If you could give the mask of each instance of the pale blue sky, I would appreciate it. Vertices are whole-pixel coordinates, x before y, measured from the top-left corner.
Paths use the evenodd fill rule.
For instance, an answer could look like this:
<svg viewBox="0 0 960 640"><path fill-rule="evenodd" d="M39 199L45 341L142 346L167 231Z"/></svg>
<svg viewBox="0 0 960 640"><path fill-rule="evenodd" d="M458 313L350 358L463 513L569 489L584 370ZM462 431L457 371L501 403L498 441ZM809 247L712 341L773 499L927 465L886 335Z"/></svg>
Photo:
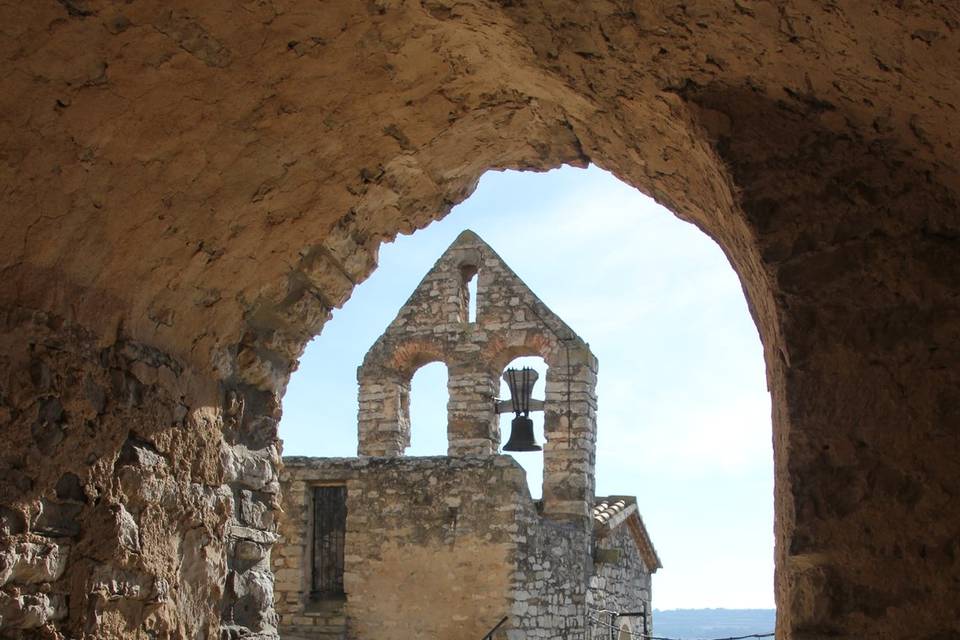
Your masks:
<svg viewBox="0 0 960 640"><path fill-rule="evenodd" d="M532 290L588 343L599 359L597 493L636 495L644 520L665 567L654 576L654 606L660 609L698 607L760 608L773 606L773 493L770 409L760 343L737 278L719 247L706 235L600 169L564 168L547 173L491 172L483 177L475 193L440 222L381 247L379 266L309 346L288 388L280 430L285 455L351 456L356 454L356 366L434 262L463 229L470 228L487 241ZM411 401L413 455L445 454L446 371L437 362L420 370L414 378ZM540 496L541 454L517 454L526 470L533 495ZM508 435L509 415L501 428Z"/></svg>

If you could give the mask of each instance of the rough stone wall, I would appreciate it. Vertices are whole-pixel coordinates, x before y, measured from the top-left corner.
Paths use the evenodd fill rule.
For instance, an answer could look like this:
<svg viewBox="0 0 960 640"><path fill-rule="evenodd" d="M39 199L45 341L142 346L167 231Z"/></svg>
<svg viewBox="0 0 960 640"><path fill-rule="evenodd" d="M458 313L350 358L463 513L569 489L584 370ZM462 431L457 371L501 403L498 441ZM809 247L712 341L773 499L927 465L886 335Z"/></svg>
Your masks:
<svg viewBox="0 0 960 640"><path fill-rule="evenodd" d="M333 638L344 631L330 628L328 609L310 602L311 486L332 482L347 484L347 524L344 579L346 602L342 610L346 639L480 638L509 611L510 580L514 572L518 532L513 505L526 503L532 509L522 469L508 456L475 457L381 458L351 459L285 458L283 475L284 503L280 542L274 560L277 610L281 617L280 628L282 638Z"/></svg>
<svg viewBox="0 0 960 640"><path fill-rule="evenodd" d="M500 446L499 420L495 406L501 372L510 361L521 355L541 355L548 365L544 406L544 514L554 519L577 520L586 525L593 500L596 432L596 385L597 361L587 346L566 324L551 312L487 244L471 231L464 231L441 256L366 355L358 371L359 393L358 431L360 455L400 455L409 443L409 382L417 368L436 359L448 365L448 451L451 456L494 453ZM476 322L467 321L467 281L477 276Z"/></svg>
<svg viewBox="0 0 960 640"><path fill-rule="evenodd" d="M516 518L519 528L517 567L511 587L511 628L508 632L508 640L579 640L584 637L586 626L586 595L591 566L591 547L592 533L577 523L558 522L540 517L532 505L518 504L516 510Z"/></svg>
<svg viewBox="0 0 960 640"><path fill-rule="evenodd" d="M594 542L598 550L614 550L619 552L619 559L594 563L593 574L590 578L586 601L590 628L594 631L592 637L610 638L609 630L601 624L594 624L593 619L607 624L611 619L607 612L647 612L646 629L641 617L629 618L630 629L638 633L650 634L653 630L652 617L652 573L646 565L625 522L605 537ZM595 557L602 557L602 553L595 553Z"/></svg>
<svg viewBox="0 0 960 640"><path fill-rule="evenodd" d="M251 431L267 448L251 453L251 436L243 438L222 407L223 390L203 384L185 365L145 345L121 338L105 344L83 330L49 314L18 309L0 310L0 415L6 425L0 463L0 636L15 638L156 638L161 637L218 638L222 612L226 626L253 638L270 638L274 621L268 560L276 485L269 431L260 423Z"/></svg>
<svg viewBox="0 0 960 640"><path fill-rule="evenodd" d="M118 335L184 365L192 391L248 384L279 397L303 345L374 267L380 242L424 225L470 194L482 172L492 168L545 169L592 161L656 198L717 240L738 271L762 338L774 408L778 626L783 637L944 638L960 633L953 605L958 574L960 369L957 133L960 129L960 16L954 3L861 1L521 2L371 1L173 1L40 0L0 3L0 204L0 306L35 309L74 328L60 350L97 369L87 344L115 345ZM54 492L60 475L45 468L31 487L11 484L13 511ZM218 430L202 426L174 457L190 461L221 451ZM0 429L16 462L32 456L20 421L4 414ZM129 421L97 417L98 440L122 447ZM19 321L4 329L11 359L21 362L26 331ZM172 537L180 530L179 511L158 513L155 528ZM190 404L190 415L224 408L212 392ZM199 609L217 609L222 597L214 590L194 592ZM85 478L82 445L61 461ZM106 536L98 553L112 564L125 560ZM85 582L86 570L70 563L60 581ZM177 393L156 396L167 412L178 408ZM115 616L138 629L137 613L120 609ZM67 381L70 367L51 358L56 376ZM169 624L193 627L191 608ZM121 637L112 621L98 637ZM108 389L108 401L121 403L125 392ZM178 478L201 477L202 464ZM4 397L17 394L5 374Z"/></svg>

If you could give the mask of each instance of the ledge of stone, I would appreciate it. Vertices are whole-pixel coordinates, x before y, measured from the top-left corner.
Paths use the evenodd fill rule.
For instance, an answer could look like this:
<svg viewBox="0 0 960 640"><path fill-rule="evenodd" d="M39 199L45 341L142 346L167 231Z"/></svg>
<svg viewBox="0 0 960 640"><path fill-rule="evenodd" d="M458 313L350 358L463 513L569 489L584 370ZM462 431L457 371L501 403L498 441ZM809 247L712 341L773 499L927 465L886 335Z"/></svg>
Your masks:
<svg viewBox="0 0 960 640"><path fill-rule="evenodd" d="M253 541L262 544L274 544L279 538L279 534L241 526L233 525L229 528L228 535L236 539Z"/></svg>

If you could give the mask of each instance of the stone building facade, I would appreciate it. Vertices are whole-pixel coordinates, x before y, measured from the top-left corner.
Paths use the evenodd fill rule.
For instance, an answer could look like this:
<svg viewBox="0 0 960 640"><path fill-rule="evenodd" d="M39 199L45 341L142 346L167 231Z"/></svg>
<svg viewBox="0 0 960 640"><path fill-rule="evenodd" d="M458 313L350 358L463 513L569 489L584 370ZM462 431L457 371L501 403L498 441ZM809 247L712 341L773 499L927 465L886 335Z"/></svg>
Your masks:
<svg viewBox="0 0 960 640"><path fill-rule="evenodd" d="M587 638L597 628L638 624L633 618L611 619L611 613L642 613L649 623L651 574L661 565L637 513L635 498L594 499L597 362L586 344L549 310L480 238L468 231L460 235L429 272L359 366L358 458L285 458L281 480L285 511L273 557L281 637L292 639L339 638L480 638L504 617L500 638ZM517 356L540 355L548 365L545 396L543 500L531 500L523 469L509 456L499 455L498 380L505 366ZM403 457L410 438L409 393L413 372L432 360L448 364L448 456ZM469 281L477 276L475 321L470 321ZM332 510L319 497L335 492L344 505ZM338 576L332 593L325 581L332 569Z"/></svg>

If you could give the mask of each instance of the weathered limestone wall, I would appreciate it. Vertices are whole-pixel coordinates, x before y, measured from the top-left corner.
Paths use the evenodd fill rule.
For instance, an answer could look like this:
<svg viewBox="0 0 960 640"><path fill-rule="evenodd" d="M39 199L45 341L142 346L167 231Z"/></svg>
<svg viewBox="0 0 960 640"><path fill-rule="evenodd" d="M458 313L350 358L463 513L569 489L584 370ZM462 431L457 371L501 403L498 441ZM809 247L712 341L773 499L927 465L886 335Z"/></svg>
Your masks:
<svg viewBox="0 0 960 640"><path fill-rule="evenodd" d="M628 620L631 629L639 634L653 632L652 583L651 569L645 565L628 527L624 525L617 528L597 543L597 549L619 551L619 558L608 561L594 563L594 573L590 579L586 602L589 617L607 624L611 619L609 615L603 615L602 611L625 612L647 612L647 627L643 628L643 617L633 617ZM594 635L599 638L611 636L607 630L605 635L599 632ZM602 624L592 627L598 632L605 630Z"/></svg>
<svg viewBox="0 0 960 640"><path fill-rule="evenodd" d="M0 309L0 421L5 425L0 458L0 636L15 638L133 638L214 638L231 628L251 638L273 637L272 586L267 563L277 494L275 434L267 423L274 418L246 394L230 393L231 402L224 408L224 390L196 375L181 362L137 342L118 338L107 343L54 315L20 309Z"/></svg>
<svg viewBox="0 0 960 640"><path fill-rule="evenodd" d="M348 639L480 638L509 611L510 582L514 572L519 532L513 513L520 503L532 510L523 470L508 456L477 457L381 458L350 459L284 458L283 483L285 511L275 557L277 607L282 638L321 638L329 628L329 610L309 602L311 508L311 487L333 481L347 484L347 530L344 579L347 602L342 611Z"/></svg>

